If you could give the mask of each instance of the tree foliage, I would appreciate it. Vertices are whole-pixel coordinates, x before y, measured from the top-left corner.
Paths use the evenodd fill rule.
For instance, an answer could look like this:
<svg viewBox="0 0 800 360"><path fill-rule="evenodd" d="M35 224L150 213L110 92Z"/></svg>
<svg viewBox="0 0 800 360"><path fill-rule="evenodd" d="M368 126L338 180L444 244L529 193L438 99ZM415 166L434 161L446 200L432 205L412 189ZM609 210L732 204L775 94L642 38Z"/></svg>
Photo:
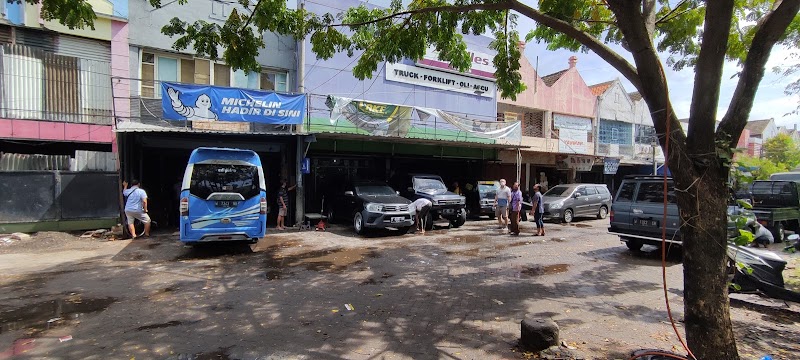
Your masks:
<svg viewBox="0 0 800 360"><path fill-rule="evenodd" d="M765 141L761 149L764 156L765 157L774 163L779 164L788 169L792 169L800 165L800 145L788 135L784 133L779 133L778 135Z"/></svg>

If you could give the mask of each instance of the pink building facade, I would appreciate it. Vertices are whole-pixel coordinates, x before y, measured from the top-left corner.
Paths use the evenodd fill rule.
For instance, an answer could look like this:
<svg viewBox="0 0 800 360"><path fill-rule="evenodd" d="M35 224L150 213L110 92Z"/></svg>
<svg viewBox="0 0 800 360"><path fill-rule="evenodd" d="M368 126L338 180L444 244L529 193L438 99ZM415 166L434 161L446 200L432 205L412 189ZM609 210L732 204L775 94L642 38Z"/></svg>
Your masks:
<svg viewBox="0 0 800 360"><path fill-rule="evenodd" d="M513 151L505 151L500 154L504 164L499 172L504 176L513 178L509 166L514 166L518 155L521 159L520 177L522 185L527 189L537 183L549 185L574 181L579 175L577 169L568 164L594 162L595 148L594 130L597 126L595 118L597 99L578 72L577 57L573 56L568 59L568 67L556 73L540 76L527 58L521 58L521 72L523 81L527 87L515 100L505 99L498 99L498 118L508 120L521 120L523 129L521 145L525 147L519 154Z"/></svg>

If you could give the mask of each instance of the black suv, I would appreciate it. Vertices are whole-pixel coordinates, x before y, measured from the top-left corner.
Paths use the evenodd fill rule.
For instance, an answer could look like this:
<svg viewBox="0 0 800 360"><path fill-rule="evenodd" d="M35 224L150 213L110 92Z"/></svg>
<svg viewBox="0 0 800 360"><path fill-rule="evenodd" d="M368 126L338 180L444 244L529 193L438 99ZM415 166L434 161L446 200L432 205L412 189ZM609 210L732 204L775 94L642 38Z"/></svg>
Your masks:
<svg viewBox="0 0 800 360"><path fill-rule="evenodd" d="M336 220L350 221L356 233L361 235L370 229L396 228L402 233L406 233L414 224L416 213L409 200L398 195L396 191L383 182L371 181L358 181L345 184L343 188L341 188L326 197L328 219L332 222Z"/></svg>
<svg viewBox="0 0 800 360"><path fill-rule="evenodd" d="M442 180L438 175L421 174L411 174L404 176L397 176L392 179L392 185L396 188L400 190L401 195L409 199L414 200L421 198L426 198L432 202L432 209L429 213L425 222L427 230L432 229L433 221L441 217L450 221L452 227L457 228L463 225L466 221L465 197L461 196L449 191Z"/></svg>

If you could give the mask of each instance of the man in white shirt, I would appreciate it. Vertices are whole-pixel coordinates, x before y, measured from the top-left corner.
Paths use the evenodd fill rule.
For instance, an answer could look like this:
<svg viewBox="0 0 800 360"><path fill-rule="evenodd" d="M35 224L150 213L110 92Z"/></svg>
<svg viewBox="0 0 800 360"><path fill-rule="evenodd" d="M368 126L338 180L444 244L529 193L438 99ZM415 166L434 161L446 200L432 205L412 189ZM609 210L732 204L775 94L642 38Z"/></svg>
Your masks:
<svg viewBox="0 0 800 360"><path fill-rule="evenodd" d="M431 201L425 198L420 198L415 200L412 204L416 211L416 218L417 228L421 234L425 235L425 223L427 216L429 212L432 207Z"/></svg>
<svg viewBox="0 0 800 360"><path fill-rule="evenodd" d="M140 220L144 225L144 231L142 235L149 238L150 234L151 220L148 214L148 198L146 192L138 186L140 185L138 180L133 180L131 183L131 188L128 188L128 183L123 180L123 196L127 198L125 206L125 212L130 233L133 239L137 238L134 223L136 219Z"/></svg>
<svg viewBox="0 0 800 360"><path fill-rule="evenodd" d="M506 179L500 179L500 187L496 193L496 215L498 222L499 228L504 228L508 227L509 222L508 213L508 208L511 198L511 189L506 186Z"/></svg>

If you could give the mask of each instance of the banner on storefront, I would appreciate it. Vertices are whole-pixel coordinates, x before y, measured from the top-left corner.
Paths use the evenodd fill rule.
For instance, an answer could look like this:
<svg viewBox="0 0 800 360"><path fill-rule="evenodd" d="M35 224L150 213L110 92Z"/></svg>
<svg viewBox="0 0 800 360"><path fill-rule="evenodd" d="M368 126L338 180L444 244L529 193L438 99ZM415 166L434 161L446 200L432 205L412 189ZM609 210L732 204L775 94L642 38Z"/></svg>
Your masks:
<svg viewBox="0 0 800 360"><path fill-rule="evenodd" d="M263 91L220 87L204 85L192 85L169 83L161 83L163 118L171 120L202 121L214 121L248 122L270 124L301 124L306 112L306 98L305 94L295 95L287 95Z"/></svg>
<svg viewBox="0 0 800 360"><path fill-rule="evenodd" d="M620 162L620 158L605 158L604 161L604 174L607 175L614 175L617 173Z"/></svg>
<svg viewBox="0 0 800 360"><path fill-rule="evenodd" d="M500 139L519 140L521 136L521 125L519 121L509 122L490 121L466 118L437 109L425 108L416 107L417 112L423 121L431 116L437 117L452 125L460 130L471 134L478 137L493 139Z"/></svg>
<svg viewBox="0 0 800 360"><path fill-rule="evenodd" d="M411 126L411 119L412 107L378 103L333 96L328 96L326 103L331 110L330 122L332 126L343 117L360 129L366 131L372 135L385 136L406 136Z"/></svg>
<svg viewBox="0 0 800 360"><path fill-rule="evenodd" d="M439 124L447 124L461 131L479 137L489 139L521 140L521 126L519 121L509 122L470 119L437 109L394 105L363 101L333 96L328 96L326 103L331 110L330 122L333 126L341 119L346 119L360 129L366 131L372 135L406 137L412 126L412 122L415 117L419 119L416 123L417 126L425 126L430 123L435 127L436 123L429 120L433 117L440 119Z"/></svg>
<svg viewBox="0 0 800 360"><path fill-rule="evenodd" d="M443 90L478 96L488 98L494 98L496 91L496 85L494 81L471 77L419 67L402 64L391 63L387 63L385 71L386 80L422 86L430 88Z"/></svg>

